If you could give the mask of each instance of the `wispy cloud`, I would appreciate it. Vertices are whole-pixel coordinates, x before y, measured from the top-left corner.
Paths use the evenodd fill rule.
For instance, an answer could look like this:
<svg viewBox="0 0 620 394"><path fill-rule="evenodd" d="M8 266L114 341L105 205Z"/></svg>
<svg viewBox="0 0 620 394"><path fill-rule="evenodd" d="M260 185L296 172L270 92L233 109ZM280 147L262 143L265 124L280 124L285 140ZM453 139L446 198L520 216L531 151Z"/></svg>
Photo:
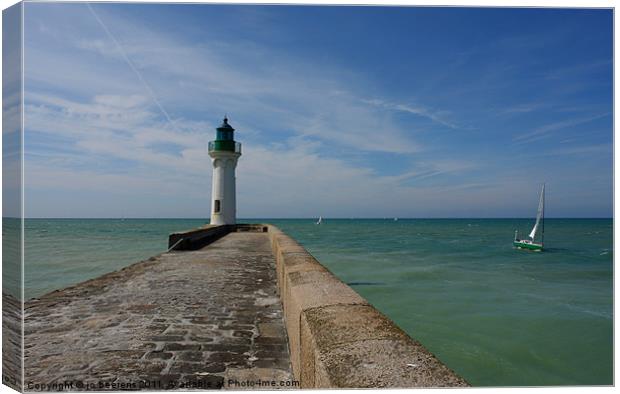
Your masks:
<svg viewBox="0 0 620 394"><path fill-rule="evenodd" d="M595 144L597 145L592 145L572 147L567 148L555 149L548 152L547 155L555 155L559 156L570 155L580 155L603 154L607 154L611 156L613 153L613 144Z"/></svg>
<svg viewBox="0 0 620 394"><path fill-rule="evenodd" d="M580 74L584 74L601 71L602 70L607 69L611 72L612 61L608 60L595 60L597 61L586 62L588 63L575 64L552 70L545 74L546 79L563 80L567 78L574 78L580 75Z"/></svg>
<svg viewBox="0 0 620 394"><path fill-rule="evenodd" d="M419 151L419 146L410 133L375 108L360 102L350 88L339 83L337 76L347 71L337 69L317 71L281 54L271 54L268 48L255 48L249 52L227 47L224 54L217 46L211 47L204 43L196 45L175 41L159 32L133 27L130 42L121 42L115 38L112 29L125 30L122 20L115 20L114 26L105 28L106 35L122 50L122 58L143 85L145 94L151 97L166 119L174 125L176 121L175 109L182 101L187 109L209 108L210 112L223 113L241 109L270 114L284 128L299 135L310 135L357 149L401 153ZM73 44L77 48L94 52L110 61L119 56L110 48L105 46L98 37L90 43L82 38ZM279 58L278 64L262 64L262 58ZM391 137L371 141L380 127L383 134ZM325 74L332 74L336 78L326 79ZM246 70L248 63L254 66L251 70ZM147 84L147 78L155 82Z"/></svg>
<svg viewBox="0 0 620 394"><path fill-rule="evenodd" d="M173 122L170 116L161 103L150 86L147 82L142 74L135 66L121 45L106 25L97 14L90 4L91 3L85 3L89 11L106 33L110 40L113 42L127 64L136 75L151 98L171 126L175 127Z"/></svg>
<svg viewBox="0 0 620 394"><path fill-rule="evenodd" d="M541 110L549 107L549 104L539 103L534 102L532 103L526 103L514 105L507 108L503 109L502 113L513 114L520 114L533 112Z"/></svg>
<svg viewBox="0 0 620 394"><path fill-rule="evenodd" d="M363 99L362 102L381 108L409 113L428 119L440 125L455 129L463 128L446 118L449 116L449 111L442 111L434 110L421 106L388 102L383 100L375 99Z"/></svg>
<svg viewBox="0 0 620 394"><path fill-rule="evenodd" d="M399 182L408 181L408 184L437 176L449 174L461 174L479 167L479 164L470 161L449 159L445 160L426 161L422 161L417 163L414 169L411 170L398 175L387 177L395 182Z"/></svg>
<svg viewBox="0 0 620 394"><path fill-rule="evenodd" d="M555 122L541 126L529 132L514 136L513 141L529 142L543 138L549 134L558 130L569 128L609 116L609 112L599 114L583 117L576 118Z"/></svg>

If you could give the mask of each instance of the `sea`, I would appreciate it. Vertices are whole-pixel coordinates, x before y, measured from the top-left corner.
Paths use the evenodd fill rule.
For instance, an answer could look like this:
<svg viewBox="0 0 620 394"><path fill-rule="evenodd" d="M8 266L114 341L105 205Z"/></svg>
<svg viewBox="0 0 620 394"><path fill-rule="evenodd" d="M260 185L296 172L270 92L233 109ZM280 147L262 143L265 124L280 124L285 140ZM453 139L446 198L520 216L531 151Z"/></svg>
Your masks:
<svg viewBox="0 0 620 394"><path fill-rule="evenodd" d="M533 225L532 219L325 219L321 225L315 225L316 219L248 219L241 222L272 223L293 237L338 277L352 287L411 336L419 341L447 365L475 386L613 385L613 219L546 219L545 224L545 252L536 252L514 249L512 245L515 229L525 236ZM25 223L25 295L27 299L92 278L166 251L168 233L199 227L207 222L200 219L28 219ZM3 242L18 239L10 234L10 222L4 221Z"/></svg>

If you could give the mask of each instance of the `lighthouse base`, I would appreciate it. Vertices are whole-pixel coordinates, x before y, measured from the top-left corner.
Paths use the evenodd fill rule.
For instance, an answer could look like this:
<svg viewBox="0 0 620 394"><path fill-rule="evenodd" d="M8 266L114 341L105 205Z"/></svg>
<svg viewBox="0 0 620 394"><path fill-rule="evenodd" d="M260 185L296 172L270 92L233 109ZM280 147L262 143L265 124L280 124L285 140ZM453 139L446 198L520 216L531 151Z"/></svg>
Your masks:
<svg viewBox="0 0 620 394"><path fill-rule="evenodd" d="M236 218L229 218L226 221L223 215L212 214L210 222L211 225L232 225L236 224Z"/></svg>

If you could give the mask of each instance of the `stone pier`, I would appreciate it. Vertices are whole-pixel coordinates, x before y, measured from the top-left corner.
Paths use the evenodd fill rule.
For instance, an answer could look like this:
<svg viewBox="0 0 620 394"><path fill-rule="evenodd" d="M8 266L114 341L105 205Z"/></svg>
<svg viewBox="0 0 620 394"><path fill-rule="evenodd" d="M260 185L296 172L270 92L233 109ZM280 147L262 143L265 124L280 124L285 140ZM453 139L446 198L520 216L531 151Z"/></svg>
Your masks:
<svg viewBox="0 0 620 394"><path fill-rule="evenodd" d="M247 389L426 387L467 386L466 382L321 264L292 238L272 225L230 225L205 227L169 235L169 251L112 273L27 301L24 305L24 374L23 387L25 391L70 391L190 389ZM5 352L3 375L15 375L20 363L19 356ZM4 327L14 328L7 344L19 345L19 320L8 322L6 309ZM4 295L4 306L19 306ZM15 377L13 387L19 388L22 379Z"/></svg>

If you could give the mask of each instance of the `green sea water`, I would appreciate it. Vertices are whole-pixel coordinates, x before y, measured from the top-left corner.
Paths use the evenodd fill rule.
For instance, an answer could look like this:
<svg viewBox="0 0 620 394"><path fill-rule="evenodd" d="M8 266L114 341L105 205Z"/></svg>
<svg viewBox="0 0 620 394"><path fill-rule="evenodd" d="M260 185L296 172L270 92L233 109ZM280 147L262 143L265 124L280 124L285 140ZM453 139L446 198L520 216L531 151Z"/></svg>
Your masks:
<svg viewBox="0 0 620 394"><path fill-rule="evenodd" d="M417 219L403 220L327 219L318 227L311 219L295 220L254 219L250 222L272 222L304 245L316 258L452 368L476 386L613 385L613 223L611 219L548 219L545 224L545 252L541 253L512 249L514 230L526 235L533 220L509 219ZM204 225L204 220L170 219L28 219L25 228L25 296L29 298L112 271L166 250L168 233Z"/></svg>

